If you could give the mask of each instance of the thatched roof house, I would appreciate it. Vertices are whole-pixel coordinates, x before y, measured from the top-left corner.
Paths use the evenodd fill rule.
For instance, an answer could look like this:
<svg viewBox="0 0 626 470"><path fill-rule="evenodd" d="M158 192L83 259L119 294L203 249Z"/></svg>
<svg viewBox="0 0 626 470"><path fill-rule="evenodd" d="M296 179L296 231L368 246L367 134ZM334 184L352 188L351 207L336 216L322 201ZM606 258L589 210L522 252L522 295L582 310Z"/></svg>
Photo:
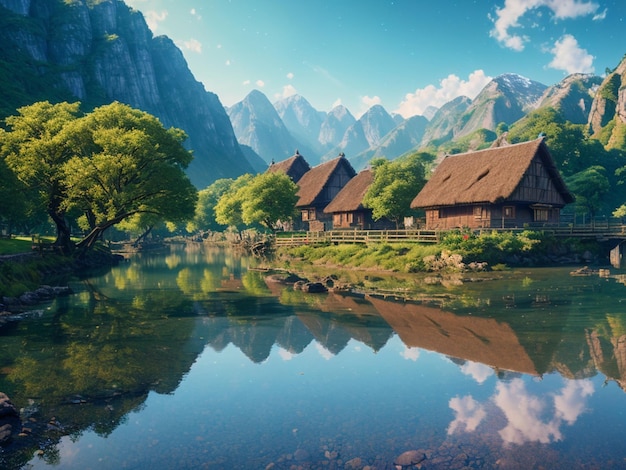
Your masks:
<svg viewBox="0 0 626 470"><path fill-rule="evenodd" d="M350 180L324 210L324 212L333 216L333 228L350 228L369 229L376 228L380 229L385 228L393 228L393 224L386 219L375 222L372 217L372 210L363 206L363 200L369 188L374 180L374 175L371 169L365 169Z"/></svg>
<svg viewBox="0 0 626 470"><path fill-rule="evenodd" d="M543 138L532 141L446 157L438 166L430 179L411 204L411 208L422 208L426 210L426 227L430 229L462 227L476 228L483 227L516 227L535 223L539 224L558 223L561 207L574 201L556 167Z"/></svg>
<svg viewBox="0 0 626 470"><path fill-rule="evenodd" d="M308 223L308 229L314 231L324 230L331 221L331 216L324 213L324 209L337 195L340 190L357 174L342 152L337 158L321 164L308 171L298 182L299 189L298 193L299 199L295 206L302 212L302 221Z"/></svg>
<svg viewBox="0 0 626 470"><path fill-rule="evenodd" d="M297 149L293 156L283 161L276 163L272 162L266 171L272 173L282 172L288 176L297 184L303 175L311 169L311 167Z"/></svg>

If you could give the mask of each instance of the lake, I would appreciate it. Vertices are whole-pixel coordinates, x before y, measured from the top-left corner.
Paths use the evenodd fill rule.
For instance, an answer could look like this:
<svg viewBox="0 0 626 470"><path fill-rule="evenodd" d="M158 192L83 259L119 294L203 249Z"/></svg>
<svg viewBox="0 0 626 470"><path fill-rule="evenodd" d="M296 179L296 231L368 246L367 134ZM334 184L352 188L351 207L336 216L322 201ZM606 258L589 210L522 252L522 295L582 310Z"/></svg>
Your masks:
<svg viewBox="0 0 626 470"><path fill-rule="evenodd" d="M0 468L127 469L321 469L470 468L527 469L626 468L626 381L626 278L615 270L608 276L571 276L572 268L540 268L444 277L416 275L392 279L394 286L371 295L339 293L310 294L267 280L252 258L221 249L189 245L172 248L168 253L137 255L105 274L70 283L74 292L0 328L0 388L21 411L22 433L0 448ZM389 282L384 276L363 275L358 285ZM404 287L411 293L411 302L388 294ZM400 457L415 465L401 468Z"/></svg>

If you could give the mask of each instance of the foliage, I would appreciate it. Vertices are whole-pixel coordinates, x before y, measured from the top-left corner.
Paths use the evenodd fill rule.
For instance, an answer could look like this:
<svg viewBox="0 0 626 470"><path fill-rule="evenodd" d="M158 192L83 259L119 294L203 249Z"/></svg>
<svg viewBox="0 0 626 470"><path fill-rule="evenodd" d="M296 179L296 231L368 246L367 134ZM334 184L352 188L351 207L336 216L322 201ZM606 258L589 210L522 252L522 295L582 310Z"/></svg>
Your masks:
<svg viewBox="0 0 626 470"><path fill-rule="evenodd" d="M66 209L63 203L66 192L63 165L71 158L73 150L68 144L62 131L67 124L77 119L79 111L79 103L60 103L54 105L46 101L18 109L18 115L7 117L6 122L11 131L2 132L1 152L9 166L26 188L26 194L31 198L36 198L57 226L57 243L66 247L70 242L70 230L65 219Z"/></svg>
<svg viewBox="0 0 626 470"><path fill-rule="evenodd" d="M487 262L491 264L503 263L507 257L523 253L530 254L535 253L549 238L540 232L526 231L519 233L493 231L478 235L471 231L456 230L446 233L440 243L444 248L462 256L466 262Z"/></svg>
<svg viewBox="0 0 626 470"><path fill-rule="evenodd" d="M263 173L255 176L245 175L237 179L222 196L215 207L216 222L226 225L238 225L245 224L249 226L260 224L273 231L277 229L280 222L288 222L296 215L295 206L298 199L297 195L298 187L288 176L282 173Z"/></svg>
<svg viewBox="0 0 626 470"><path fill-rule="evenodd" d="M196 206L194 217L187 225L187 231L191 233L198 231L211 230L221 230L227 227L216 222L215 207L219 200L228 190L233 182L233 179L218 179L208 187L198 192L198 202Z"/></svg>
<svg viewBox="0 0 626 470"><path fill-rule="evenodd" d="M566 179L566 183L568 187L574 194L576 198L576 210L580 213L588 213L593 217L601 208L606 195L610 190L610 184L604 167L596 165L575 174Z"/></svg>
<svg viewBox="0 0 626 470"><path fill-rule="evenodd" d="M297 193L299 189L289 176L282 173L263 173L254 177L250 184L245 188L245 196L242 206L242 219L248 225L259 223L274 232L278 227L278 223L291 221L296 214L295 204L298 200Z"/></svg>
<svg viewBox="0 0 626 470"><path fill-rule="evenodd" d="M229 226L243 226L243 221L241 215L242 211L243 197L243 191L253 178L251 174L243 174L231 183L227 191L222 194L214 208L216 222L222 225Z"/></svg>
<svg viewBox="0 0 626 470"><path fill-rule="evenodd" d="M82 212L85 224L92 232L78 245L90 248L106 229L123 221L130 227L149 227L160 221L176 222L192 218L197 192L183 172L193 157L181 146L186 134L176 128L165 129L155 117L116 102L103 106L84 116L79 116L79 104L39 102L18 110L18 115L7 118L8 131L0 134L2 155L11 169L24 186L29 197L37 200L57 226L57 244L69 250L72 246L68 215Z"/></svg>
<svg viewBox="0 0 626 470"><path fill-rule="evenodd" d="M410 206L411 202L423 187L425 182L424 154L415 153L392 161L378 160L373 167L374 179L363 200L363 206L373 209L373 219L378 220L385 217L399 225L401 220L412 213Z"/></svg>
<svg viewBox="0 0 626 470"><path fill-rule="evenodd" d="M149 227L160 221L179 222L192 218L197 196L196 191L184 172L192 157L182 144L186 137L183 131L173 128L165 129L157 118L146 113L116 102L96 109L81 119L66 127L65 137L76 153L63 167L67 188L64 206L68 209L80 209L86 216L92 231L81 244L91 245L104 230L123 221L138 227Z"/></svg>

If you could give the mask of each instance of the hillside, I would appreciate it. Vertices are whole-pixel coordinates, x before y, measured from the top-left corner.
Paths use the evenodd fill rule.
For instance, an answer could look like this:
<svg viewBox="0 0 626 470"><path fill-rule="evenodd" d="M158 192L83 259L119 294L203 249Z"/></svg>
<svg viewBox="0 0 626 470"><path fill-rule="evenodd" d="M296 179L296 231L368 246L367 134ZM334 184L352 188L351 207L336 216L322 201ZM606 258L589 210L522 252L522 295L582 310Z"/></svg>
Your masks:
<svg viewBox="0 0 626 470"><path fill-rule="evenodd" d="M0 83L3 91L0 95L0 117L15 114L17 108L40 100L59 101L81 101L86 112L101 104L119 101L157 116L165 126L182 128L188 135L186 146L194 151L194 159L188 169L188 174L195 186L202 188L219 178L236 176L253 171L238 144L229 119L217 96L209 92L194 78L181 52L168 37L154 37L147 25L142 14L119 1L107 0L96 2L81 0L66 2L59 0L0 0Z"/></svg>

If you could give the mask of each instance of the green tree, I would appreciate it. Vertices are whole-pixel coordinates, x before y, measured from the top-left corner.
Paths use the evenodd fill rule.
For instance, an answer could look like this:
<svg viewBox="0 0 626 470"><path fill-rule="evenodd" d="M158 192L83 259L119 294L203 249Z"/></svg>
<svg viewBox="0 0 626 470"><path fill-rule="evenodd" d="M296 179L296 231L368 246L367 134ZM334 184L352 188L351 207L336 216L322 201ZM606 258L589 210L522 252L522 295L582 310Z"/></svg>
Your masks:
<svg viewBox="0 0 626 470"><path fill-rule="evenodd" d="M20 182L12 171L7 165L4 159L0 157L0 223L4 224L9 235L13 232L12 228L25 219L27 212L27 198L23 197L14 197L18 194L24 195L26 190L25 186ZM0 129L0 142L2 142L2 138L4 131Z"/></svg>
<svg viewBox="0 0 626 470"><path fill-rule="evenodd" d="M187 232L195 232L201 230L220 230L226 227L216 221L215 208L219 200L229 189L233 182L233 179L218 179L208 187L198 192L198 202L196 206L194 218L187 225Z"/></svg>
<svg viewBox="0 0 626 470"><path fill-rule="evenodd" d="M610 185L609 180L606 175L606 171L604 167L595 165L588 168L567 178L566 183L568 187L573 193L576 199L576 211L580 213L589 213L592 217L596 215L602 206L606 196L610 190Z"/></svg>
<svg viewBox="0 0 626 470"><path fill-rule="evenodd" d="M77 119L79 112L79 103L70 104L65 102L54 105L46 101L17 109L18 114L7 118L8 131L1 134L1 152L7 164L26 188L28 197L38 199L37 203L44 209L56 225L57 237L55 244L67 248L71 245L70 238L70 228L66 219L67 208L64 204L67 188L63 166L73 156L72 149L67 143L63 135L63 130L67 124Z"/></svg>
<svg viewBox="0 0 626 470"><path fill-rule="evenodd" d="M91 231L77 246L90 248L106 229L123 221L147 227L159 221L180 222L190 219L193 215L197 198L197 192L184 172L193 157L182 145L186 137L182 130L174 128L166 129L155 116L116 102L96 109L91 113L65 127L64 137L76 154L62 166L66 187L66 196L62 206L68 209L77 208L83 212Z"/></svg>
<svg viewBox="0 0 626 470"><path fill-rule="evenodd" d="M364 206L372 209L375 221L385 217L394 222L398 228L401 220L412 213L410 206L411 202L423 187L425 183L424 155L417 153L393 161L381 160L373 161L374 180L367 192L363 201Z"/></svg>
<svg viewBox="0 0 626 470"><path fill-rule="evenodd" d="M275 232L280 222L287 222L292 220L296 213L295 205L298 200L297 192L299 188L288 176L282 173L263 173L254 177L248 186L242 189L243 194L242 211L242 221L248 225L258 223Z"/></svg>
<svg viewBox="0 0 626 470"><path fill-rule="evenodd" d="M219 199L215 207L215 219L217 223L227 226L239 226L243 225L242 214L242 206L245 196L243 191L253 178L252 174L244 174L232 182L229 188Z"/></svg>

